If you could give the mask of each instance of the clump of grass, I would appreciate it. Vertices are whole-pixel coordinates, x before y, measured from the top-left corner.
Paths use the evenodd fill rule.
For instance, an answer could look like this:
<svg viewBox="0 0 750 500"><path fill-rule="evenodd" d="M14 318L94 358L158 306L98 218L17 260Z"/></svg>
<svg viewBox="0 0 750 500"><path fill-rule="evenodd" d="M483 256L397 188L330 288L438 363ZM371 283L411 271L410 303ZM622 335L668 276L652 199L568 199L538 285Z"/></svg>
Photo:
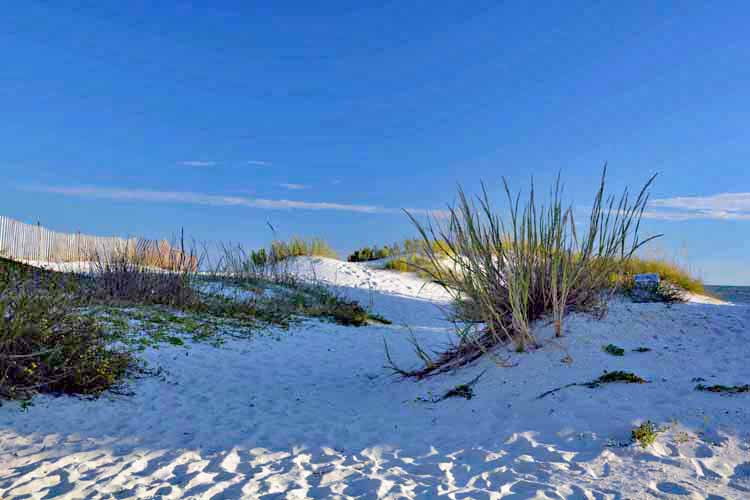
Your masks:
<svg viewBox="0 0 750 500"><path fill-rule="evenodd" d="M465 399L470 400L474 397L474 392L471 386L467 384L460 384L447 391L443 398L445 399L455 397L460 397Z"/></svg>
<svg viewBox="0 0 750 500"><path fill-rule="evenodd" d="M500 344L512 343L519 352L538 343L530 329L533 322L546 315L552 315L556 336L562 336L564 315L571 310L599 312L606 304L606 298L616 289L611 277L621 273L624 265L637 249L655 237L641 240L638 235L642 213L646 206L652 178L646 183L632 202L627 189L619 199L605 195L605 167L592 207L586 232L579 235L572 209L561 202L562 189L559 178L553 189L547 206L538 204L533 184L525 205L520 206L520 193L512 196L508 183L503 181L511 216L506 220L495 212L484 187L474 204L460 188L458 206L450 207L447 222L430 219L425 225L409 214L425 242L426 256L439 272L433 278L445 288L461 306L455 308L458 321L477 322L484 325L483 330L466 329L457 346L445 352L432 366L421 371L421 375L452 369L472 361ZM431 249L432 241L440 241L446 251L437 252Z"/></svg>
<svg viewBox="0 0 750 500"><path fill-rule="evenodd" d="M423 238L405 239L402 244L403 249L402 254L414 254L426 256L433 254L447 257L451 253L451 248L445 240L438 238L434 238L427 240Z"/></svg>
<svg viewBox="0 0 750 500"><path fill-rule="evenodd" d="M665 281L686 291L698 294L704 294L706 293L703 281L694 276L685 268L674 262L662 259L649 259L632 256L628 261L623 264L623 274L627 277L631 277L638 274L647 274L651 273L658 274L661 280Z"/></svg>
<svg viewBox="0 0 750 500"><path fill-rule="evenodd" d="M364 247L356 250L348 256L347 261L352 262L365 262L383 259L390 257L392 255L400 252L394 251L387 245L381 248L376 246L371 248L369 247Z"/></svg>
<svg viewBox="0 0 750 500"><path fill-rule="evenodd" d="M385 264L384 269L400 272L411 272L415 273L420 277L436 281L439 280L442 275L439 265L437 265L430 259L418 254L402 256L390 260Z"/></svg>
<svg viewBox="0 0 750 500"><path fill-rule="evenodd" d="M110 348L108 337L95 320L80 315L77 311L75 289L57 275L33 273L16 267L10 270L5 269L0 284L0 398L26 399L38 392L58 392L76 394L97 394L109 388L122 378L131 362L131 356L128 352Z"/></svg>
<svg viewBox="0 0 750 500"><path fill-rule="evenodd" d="M246 284L255 280L264 280L271 279L282 273L285 262L277 260L272 250L263 248L248 251L240 245L231 245L221 244L219 248L220 258L215 266L210 266L210 275L216 280L239 280Z"/></svg>
<svg viewBox="0 0 750 500"><path fill-rule="evenodd" d="M191 283L197 271L195 254L182 250L175 254L167 253L164 261L154 263L154 256L160 254L150 241L143 240L134 247L126 246L105 252L95 252L93 256L93 266L90 283L93 287L91 291L94 298L100 301L145 304L159 304L183 308L196 307L199 303L199 299Z"/></svg>
<svg viewBox="0 0 750 500"><path fill-rule="evenodd" d="M719 385L715 385L707 386L702 384L698 384L695 389L699 391L718 393L734 394L750 392L750 385L730 386Z"/></svg>
<svg viewBox="0 0 750 500"><path fill-rule="evenodd" d="M625 350L613 344L609 344L603 348L604 351L609 354L615 356L624 356Z"/></svg>
<svg viewBox="0 0 750 500"><path fill-rule="evenodd" d="M437 403L450 398L463 398L467 400L471 400L476 396L473 388L478 382L484 374L486 369L470 381L466 383L457 385L447 391L441 396L432 396L428 398L418 397L416 400L429 403Z"/></svg>
<svg viewBox="0 0 750 500"><path fill-rule="evenodd" d="M642 448L646 448L654 443L659 432L661 432L656 426L655 424L650 421L646 421L632 430L631 435L632 441L639 443Z"/></svg>
<svg viewBox="0 0 750 500"><path fill-rule="evenodd" d="M369 319L374 322L386 325L391 325L392 323L393 322L381 315L376 313L370 312L369 315Z"/></svg>
<svg viewBox="0 0 750 500"><path fill-rule="evenodd" d="M584 385L592 388L597 387L603 384L614 383L643 384L648 383L645 379L633 373L624 371L612 371L604 374L592 381Z"/></svg>
<svg viewBox="0 0 750 500"><path fill-rule="evenodd" d="M325 240L318 238L314 238L310 240L306 240L298 237L295 237L287 242L279 240L272 242L270 250L269 260L273 262L280 262L289 258L305 256L317 256L338 259L338 255L333 249Z"/></svg>
<svg viewBox="0 0 750 500"><path fill-rule="evenodd" d="M634 352L643 353L649 352L653 349L649 349L651 348L640 346L642 347L640 347L633 349Z"/></svg>
<svg viewBox="0 0 750 500"><path fill-rule="evenodd" d="M643 384L648 383L648 381L637 375L630 372L620 371L613 371L611 372L607 372L596 379L591 381L582 383L578 382L568 384L545 392L538 396L537 399L541 399L547 396L555 393L563 389L576 386L581 386L589 388L597 388L605 384L616 383L639 384Z"/></svg>
<svg viewBox="0 0 750 500"><path fill-rule="evenodd" d="M421 239L407 239L403 241L381 247L376 246L372 247L364 247L353 252L347 259L350 262L364 262L389 258L393 257L402 262L388 269L406 272L415 270L409 267L409 262L416 264L426 265L427 261L423 258L430 252L446 255L449 250L445 242L438 240L426 242Z"/></svg>

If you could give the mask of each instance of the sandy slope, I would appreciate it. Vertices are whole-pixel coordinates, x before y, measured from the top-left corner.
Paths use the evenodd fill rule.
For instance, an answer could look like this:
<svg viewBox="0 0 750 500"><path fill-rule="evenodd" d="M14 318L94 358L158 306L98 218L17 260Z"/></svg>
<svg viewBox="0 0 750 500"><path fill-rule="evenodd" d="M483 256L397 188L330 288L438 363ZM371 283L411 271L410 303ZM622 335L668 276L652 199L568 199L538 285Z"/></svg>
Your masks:
<svg viewBox="0 0 750 500"><path fill-rule="evenodd" d="M615 302L602 322L578 314L567 320L565 339L529 354L502 353L517 366L497 369L487 360L457 373L420 382L395 380L383 366L383 338L401 363L415 364L406 333L410 328L423 343L437 347L452 335L439 309L448 302L444 292L413 277L325 259L300 260L298 272L329 282L398 323L388 327L347 328L313 321L280 336L230 342L221 349L197 343L187 350L167 347L145 353L150 363L164 368L166 375L133 381L133 396L106 396L97 400L39 397L25 413L14 403L0 407L0 498L450 498L625 499L658 498L733 499L750 498L750 394L727 397L693 390L698 376L710 383L737 384L750 382L750 308L696 303L672 306ZM645 385L615 385L596 388L572 387L537 401L536 395L562 384L592 380L606 370L632 370L652 382ZM647 418L667 428L649 449L626 445L631 428ZM417 401L467 381L489 367L475 387L475 399L450 399L434 404ZM603 353L602 346L612 342L628 350L622 359ZM548 340L550 328L541 324L537 335ZM641 345L653 349L645 354L630 351Z"/></svg>

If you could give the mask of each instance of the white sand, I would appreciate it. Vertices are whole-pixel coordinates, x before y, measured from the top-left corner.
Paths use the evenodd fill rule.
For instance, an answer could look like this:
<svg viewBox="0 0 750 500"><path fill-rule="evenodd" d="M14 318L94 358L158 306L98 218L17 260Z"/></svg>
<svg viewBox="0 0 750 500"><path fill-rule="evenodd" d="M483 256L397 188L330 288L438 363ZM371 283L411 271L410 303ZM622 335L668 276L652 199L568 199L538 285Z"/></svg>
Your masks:
<svg viewBox="0 0 750 500"><path fill-rule="evenodd" d="M444 292L413 277L325 259L303 259L298 271L332 283L399 325L350 328L313 321L275 337L228 342L222 349L203 344L146 351L143 356L166 375L132 381L133 396L106 395L98 400L41 396L24 413L15 402L0 407L0 498L124 499L129 498L430 498L641 499L645 498L750 499L750 394L727 396L695 391L693 377L706 378L706 384L750 384L750 307L693 303L671 306L614 302L604 321L573 314L565 324L565 338L550 342L551 327L542 325L536 330L545 345L533 354L507 354L517 366L499 369L486 359L451 375L441 375L422 382L395 379L384 366L383 337L398 361L412 367L417 363L408 341L408 326L423 343L437 348L450 338L452 330L439 309L448 303ZM609 385L594 389L574 386L537 401L539 393L570 382L586 382L606 370L631 370L652 382L645 385ZM628 442L632 427L648 419L667 428L650 448L609 445ZM468 381L487 368L471 400L450 399L434 404L415 401ZM610 357L601 347L611 342L627 349L625 357ZM650 353L631 352L640 345L652 348Z"/></svg>

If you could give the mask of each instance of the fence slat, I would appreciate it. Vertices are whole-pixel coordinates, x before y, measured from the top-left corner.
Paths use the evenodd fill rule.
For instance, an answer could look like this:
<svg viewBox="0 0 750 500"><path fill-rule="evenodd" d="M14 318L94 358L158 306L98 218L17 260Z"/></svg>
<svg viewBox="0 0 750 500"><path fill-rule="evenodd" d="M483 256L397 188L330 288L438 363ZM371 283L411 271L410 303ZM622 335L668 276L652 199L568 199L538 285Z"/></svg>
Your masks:
<svg viewBox="0 0 750 500"><path fill-rule="evenodd" d="M29 260L47 262L70 262L90 259L94 252L102 252L106 254L122 248L124 239L117 237L105 237L86 235L79 233L61 233L44 228L39 224L26 224L4 216L0 216L0 256L21 260Z"/></svg>

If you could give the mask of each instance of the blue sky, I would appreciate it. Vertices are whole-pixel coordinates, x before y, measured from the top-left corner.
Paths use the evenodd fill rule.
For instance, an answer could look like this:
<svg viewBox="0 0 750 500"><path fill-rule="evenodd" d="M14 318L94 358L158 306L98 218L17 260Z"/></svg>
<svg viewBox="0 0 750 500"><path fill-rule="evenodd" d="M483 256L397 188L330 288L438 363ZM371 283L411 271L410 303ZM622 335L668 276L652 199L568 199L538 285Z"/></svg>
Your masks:
<svg viewBox="0 0 750 500"><path fill-rule="evenodd" d="M458 183L475 192L482 178L499 198L502 175L517 187L526 187L531 176L545 186L562 170L568 198L582 210L589 206L603 162L608 161L610 188L636 187L654 173L659 173L644 231L666 233L653 252L682 257L711 284L750 284L750 33L747 29L750 7L746 2L356 2L157 2L22 2L5 6L0 48L0 172L0 214L66 231L157 237L173 235L182 226L196 239L262 245L271 239L268 222L282 235L323 236L343 253L360 245L397 240L415 233L399 209L439 210L452 200Z"/></svg>

